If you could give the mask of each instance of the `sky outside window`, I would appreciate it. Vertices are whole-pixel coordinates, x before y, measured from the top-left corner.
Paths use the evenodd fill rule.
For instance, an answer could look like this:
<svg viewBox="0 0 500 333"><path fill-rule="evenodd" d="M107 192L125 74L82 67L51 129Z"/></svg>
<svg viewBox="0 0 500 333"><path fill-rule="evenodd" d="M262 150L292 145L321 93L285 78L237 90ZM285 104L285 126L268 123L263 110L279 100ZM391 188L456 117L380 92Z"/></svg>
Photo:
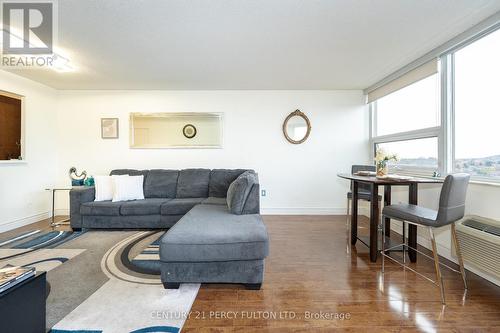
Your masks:
<svg viewBox="0 0 500 333"><path fill-rule="evenodd" d="M377 136L385 135L414 130L439 126L440 121L439 102L439 74L434 74L411 85L401 89L378 100L377 101Z"/></svg>

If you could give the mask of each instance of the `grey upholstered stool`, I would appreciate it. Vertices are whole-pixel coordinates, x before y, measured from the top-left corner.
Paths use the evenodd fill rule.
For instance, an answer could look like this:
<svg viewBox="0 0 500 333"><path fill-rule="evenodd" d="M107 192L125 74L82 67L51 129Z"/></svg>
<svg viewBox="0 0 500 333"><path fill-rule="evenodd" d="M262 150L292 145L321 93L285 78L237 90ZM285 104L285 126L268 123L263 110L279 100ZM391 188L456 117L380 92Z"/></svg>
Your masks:
<svg viewBox="0 0 500 333"><path fill-rule="evenodd" d="M351 244L351 234L350 207L350 203L352 199L352 182L351 187L349 192L347 194L347 212L346 214L347 218L346 222L347 236L347 251L349 252ZM371 188L371 184L359 182L358 185L358 199L364 200L370 202L372 199ZM351 172L353 175L359 171L371 171L375 172L377 168L373 165L352 165ZM379 203L379 207L383 197L379 195L378 197Z"/></svg>
<svg viewBox="0 0 500 333"><path fill-rule="evenodd" d="M460 272L444 264L442 265L462 275L464 286L467 289L466 277L459 243L456 235L455 222L461 219L464 215L466 194L470 176L467 174L455 174L446 176L441 192L439 203L439 210L437 211L414 205L408 204L401 204L391 205L384 207L382 215L387 218L403 221L403 244L402 244L385 249L385 234L384 236L385 224L382 228L382 233L383 245L381 253L382 257L382 273L384 273L384 258L386 257L400 264L437 285L440 289L442 303L445 304L445 298L443 282L440 267L434 233L434 228L442 227L447 225L451 225L451 232L457 255L460 268ZM405 231L407 223L424 226L428 228L432 245L434 259L421 252L408 246ZM432 280L420 273L406 266L406 248L410 248L427 257L434 260L436 275L436 281ZM403 264L388 255L387 252L402 246L403 248Z"/></svg>

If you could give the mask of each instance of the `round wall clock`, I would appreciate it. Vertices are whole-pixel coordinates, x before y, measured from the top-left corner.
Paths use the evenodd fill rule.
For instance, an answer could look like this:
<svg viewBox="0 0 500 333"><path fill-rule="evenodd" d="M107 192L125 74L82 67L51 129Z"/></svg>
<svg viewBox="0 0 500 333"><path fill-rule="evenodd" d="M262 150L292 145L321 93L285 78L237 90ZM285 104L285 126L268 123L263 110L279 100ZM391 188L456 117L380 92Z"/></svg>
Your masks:
<svg viewBox="0 0 500 333"><path fill-rule="evenodd" d="M196 127L195 126L191 124L188 124L183 127L183 134L186 138L190 139L195 137L197 133Z"/></svg>

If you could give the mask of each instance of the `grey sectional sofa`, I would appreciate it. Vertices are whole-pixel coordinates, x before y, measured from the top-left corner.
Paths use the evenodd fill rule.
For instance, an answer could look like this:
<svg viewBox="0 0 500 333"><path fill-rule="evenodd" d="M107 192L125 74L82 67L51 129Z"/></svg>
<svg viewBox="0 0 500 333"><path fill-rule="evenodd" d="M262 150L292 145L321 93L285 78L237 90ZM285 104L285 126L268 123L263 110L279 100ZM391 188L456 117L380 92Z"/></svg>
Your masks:
<svg viewBox="0 0 500 333"><path fill-rule="evenodd" d="M108 228L169 229L160 241L161 278L166 288L177 288L180 283L243 283L250 289L259 289L263 280L264 260L268 253L268 237L266 229L259 212L259 184L257 175L254 171L241 169L231 170L224 169L142 170L119 169L111 171L111 175L127 174L132 175L144 175L144 189L145 199L125 202L95 202L95 189L91 187L74 188L70 192L70 215L72 229L104 229Z"/></svg>

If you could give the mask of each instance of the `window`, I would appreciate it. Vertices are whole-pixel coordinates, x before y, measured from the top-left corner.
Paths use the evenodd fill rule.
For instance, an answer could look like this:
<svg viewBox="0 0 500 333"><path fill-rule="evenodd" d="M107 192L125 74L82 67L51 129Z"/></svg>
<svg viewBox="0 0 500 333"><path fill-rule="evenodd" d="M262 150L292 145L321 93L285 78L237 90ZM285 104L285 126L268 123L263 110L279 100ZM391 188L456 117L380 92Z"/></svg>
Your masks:
<svg viewBox="0 0 500 333"><path fill-rule="evenodd" d="M22 111L21 103L22 103L21 99L13 97L9 95L0 92L0 160L18 160L22 159L21 135L22 131L21 124Z"/></svg>
<svg viewBox="0 0 500 333"><path fill-rule="evenodd" d="M477 178L487 178L491 180L500 180L500 150L498 130L500 122L500 104L498 100L498 95L500 91L500 29L459 50L454 53L454 71L455 75L454 82L454 151L453 172L466 172Z"/></svg>
<svg viewBox="0 0 500 333"><path fill-rule="evenodd" d="M414 130L439 126L439 79L438 74L434 74L411 85L379 99L376 102L377 118L376 131L377 136L385 135Z"/></svg>
<svg viewBox="0 0 500 333"><path fill-rule="evenodd" d="M402 84L394 85L390 88L382 88L385 92L375 94L377 99L371 103L373 131L372 141L374 150L381 149L389 155L395 154L398 158L397 162L389 163L390 172L393 172L431 176L440 169L439 157L439 146L441 126L440 111L440 77L437 71L437 58L430 65L426 64L427 70L419 71L420 75L410 74L408 79L401 80Z"/></svg>
<svg viewBox="0 0 500 333"><path fill-rule="evenodd" d="M375 149L380 149L391 154L396 154L398 157L398 161L394 161L387 163L392 172L400 173L406 173L428 175L433 174L438 168L438 137L430 137L432 138L427 138L381 143L375 144Z"/></svg>
<svg viewBox="0 0 500 333"><path fill-rule="evenodd" d="M440 72L431 61L368 92L368 99L372 116L372 143L374 153L379 147L389 154L396 154L400 161L389 163L390 172L405 173L420 175L445 174L453 172L465 172L470 174L473 180L492 182L500 182L500 146L498 142L498 125L500 121L500 104L497 100L500 89L500 23L460 42L439 56Z"/></svg>

